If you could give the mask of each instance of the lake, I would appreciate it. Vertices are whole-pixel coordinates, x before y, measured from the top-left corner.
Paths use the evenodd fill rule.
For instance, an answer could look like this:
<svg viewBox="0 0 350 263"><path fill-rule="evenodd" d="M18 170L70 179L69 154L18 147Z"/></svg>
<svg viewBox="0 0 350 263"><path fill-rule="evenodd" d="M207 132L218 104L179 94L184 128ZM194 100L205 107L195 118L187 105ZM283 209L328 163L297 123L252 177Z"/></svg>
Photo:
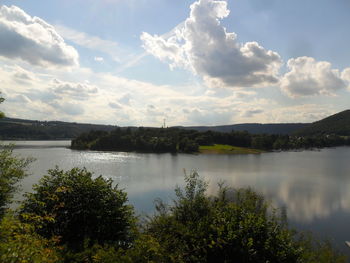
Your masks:
<svg viewBox="0 0 350 263"><path fill-rule="evenodd" d="M37 182L46 171L56 165L63 169L69 169L73 167L85 167L96 175L112 178L116 183L128 193L129 200L139 214L148 214L154 211L154 201L157 197L169 202L174 196L174 188L178 185L183 185L184 170L188 173L194 169L205 179L209 181L209 193L214 194L217 189L217 182L224 181L228 186L241 187L250 187L262 193L277 207L286 207L289 221L291 226L301 230L310 230L320 237L328 237L342 251L350 255L350 249L345 246L344 241L350 239L350 147L331 148L314 151L286 152L274 152L255 155L202 155L180 154L147 154L112 152L78 151L67 148L69 141L18 141L14 152L24 157L30 156L36 158L35 162L31 164L30 169L31 175L22 182L23 192L30 191L32 184Z"/></svg>

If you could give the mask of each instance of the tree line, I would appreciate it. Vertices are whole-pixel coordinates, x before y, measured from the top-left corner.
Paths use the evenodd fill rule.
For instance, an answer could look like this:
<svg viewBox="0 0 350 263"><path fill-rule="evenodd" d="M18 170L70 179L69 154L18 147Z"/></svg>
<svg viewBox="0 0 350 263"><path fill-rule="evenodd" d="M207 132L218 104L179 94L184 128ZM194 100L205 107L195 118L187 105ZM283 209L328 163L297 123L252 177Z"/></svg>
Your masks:
<svg viewBox="0 0 350 263"><path fill-rule="evenodd" d="M199 146L219 144L251 148L270 151L271 150L283 150L302 149L331 147L345 145L350 145L350 136L343 136L323 134L304 136L290 135L250 134L245 131L232 131L228 133L211 131L200 132L195 130L188 130L177 128L141 128L118 128L111 132L103 131L91 131L80 135L71 141L71 148L76 149L105 150L118 151L127 151L162 153L168 152L173 153L181 152L186 153L191 153L198 152Z"/></svg>

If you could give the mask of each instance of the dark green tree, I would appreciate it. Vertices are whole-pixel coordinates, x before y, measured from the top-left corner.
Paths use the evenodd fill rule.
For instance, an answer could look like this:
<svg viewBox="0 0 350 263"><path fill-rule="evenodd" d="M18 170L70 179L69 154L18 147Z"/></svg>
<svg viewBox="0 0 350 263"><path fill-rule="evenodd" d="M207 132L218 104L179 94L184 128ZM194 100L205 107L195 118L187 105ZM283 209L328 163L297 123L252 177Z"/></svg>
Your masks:
<svg viewBox="0 0 350 263"><path fill-rule="evenodd" d="M78 251L95 244L114 244L120 247L127 247L132 240L135 220L133 214L133 208L127 204L127 194L116 187L112 187L112 181L104 179L101 175L93 180L92 174L85 169L81 169L75 168L66 172L55 167L57 168L48 171L48 175L44 176L34 188L34 193L27 193L20 212L22 220L34 224L38 233L47 238L55 236L60 237L61 243L66 245L71 250Z"/></svg>
<svg viewBox="0 0 350 263"><path fill-rule="evenodd" d="M28 164L33 160L29 158L25 159L19 158L13 155L13 151L11 146L5 146L0 152L0 220L4 214L6 210L7 206L11 201L15 192L17 191L19 187L18 182L26 176L27 176L27 170Z"/></svg>

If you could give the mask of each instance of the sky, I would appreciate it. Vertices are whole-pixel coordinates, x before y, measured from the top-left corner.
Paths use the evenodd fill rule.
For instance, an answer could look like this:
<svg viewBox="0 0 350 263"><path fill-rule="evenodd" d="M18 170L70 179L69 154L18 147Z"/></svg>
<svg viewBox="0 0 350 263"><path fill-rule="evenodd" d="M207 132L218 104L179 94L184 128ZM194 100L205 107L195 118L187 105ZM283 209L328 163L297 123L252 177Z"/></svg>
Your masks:
<svg viewBox="0 0 350 263"><path fill-rule="evenodd" d="M162 126L165 119L167 126L220 125L243 123L269 123L312 122L349 108L350 94L350 15L350 2L346 0L300 0L290 1L268 0L229 0L225 1L203 0L192 1L154 0L54 0L47 1L29 0L0 0L0 91L5 100L0 106L0 110L10 117L39 120L55 120L128 126Z"/></svg>

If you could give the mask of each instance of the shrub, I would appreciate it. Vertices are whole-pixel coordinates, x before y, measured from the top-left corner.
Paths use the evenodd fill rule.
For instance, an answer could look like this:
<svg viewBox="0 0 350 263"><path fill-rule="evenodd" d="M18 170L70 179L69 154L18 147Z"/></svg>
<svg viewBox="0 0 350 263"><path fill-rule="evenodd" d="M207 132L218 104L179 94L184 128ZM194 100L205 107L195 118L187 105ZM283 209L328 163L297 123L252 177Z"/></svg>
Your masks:
<svg viewBox="0 0 350 263"><path fill-rule="evenodd" d="M140 234L138 238L134 242L133 246L127 249L116 249L113 247L101 247L97 249L92 259L92 263L145 263L166 262L166 256L167 252L162 250L160 245L153 237L146 234Z"/></svg>
<svg viewBox="0 0 350 263"><path fill-rule="evenodd" d="M0 219L2 218L5 212L7 206L10 202L12 198L14 193L18 190L18 182L22 179L27 175L27 168L28 164L33 160L29 158L25 159L19 158L13 155L13 151L11 146L5 146L5 148L0 151Z"/></svg>
<svg viewBox="0 0 350 263"><path fill-rule="evenodd" d="M33 263L50 263L61 262L55 240L48 240L36 234L32 225L22 223L10 214L7 214L0 223L0 262L5 263L16 263L20 262Z"/></svg>
<svg viewBox="0 0 350 263"><path fill-rule="evenodd" d="M149 219L145 232L159 242L162 250L167 252L165 262L304 262L312 262L316 259L322 262L330 258L335 262L347 262L329 246L322 246L314 247L311 240L298 237L295 232L288 228L285 216L279 216L276 210L271 207L265 200L263 196L249 189L238 189L228 188L221 185L217 195L213 197L206 196L207 184L199 178L198 173L194 172L185 177L186 185L184 190L177 188L176 193L177 198L171 207L159 201L156 207L157 213Z"/></svg>
<svg viewBox="0 0 350 263"><path fill-rule="evenodd" d="M44 176L34 188L34 193L26 193L20 213L23 220L34 224L38 233L47 238L55 236L60 237L61 243L67 245L68 248L77 251L82 250L87 241L89 247L96 243L101 245L111 243L115 244L120 247L127 247L131 241L135 219L134 219L132 207L126 204L127 200L126 193L112 186L112 180L107 180L100 176L94 179L92 178L92 174L85 169L81 169L75 168L66 172L57 168L48 171L48 175Z"/></svg>

